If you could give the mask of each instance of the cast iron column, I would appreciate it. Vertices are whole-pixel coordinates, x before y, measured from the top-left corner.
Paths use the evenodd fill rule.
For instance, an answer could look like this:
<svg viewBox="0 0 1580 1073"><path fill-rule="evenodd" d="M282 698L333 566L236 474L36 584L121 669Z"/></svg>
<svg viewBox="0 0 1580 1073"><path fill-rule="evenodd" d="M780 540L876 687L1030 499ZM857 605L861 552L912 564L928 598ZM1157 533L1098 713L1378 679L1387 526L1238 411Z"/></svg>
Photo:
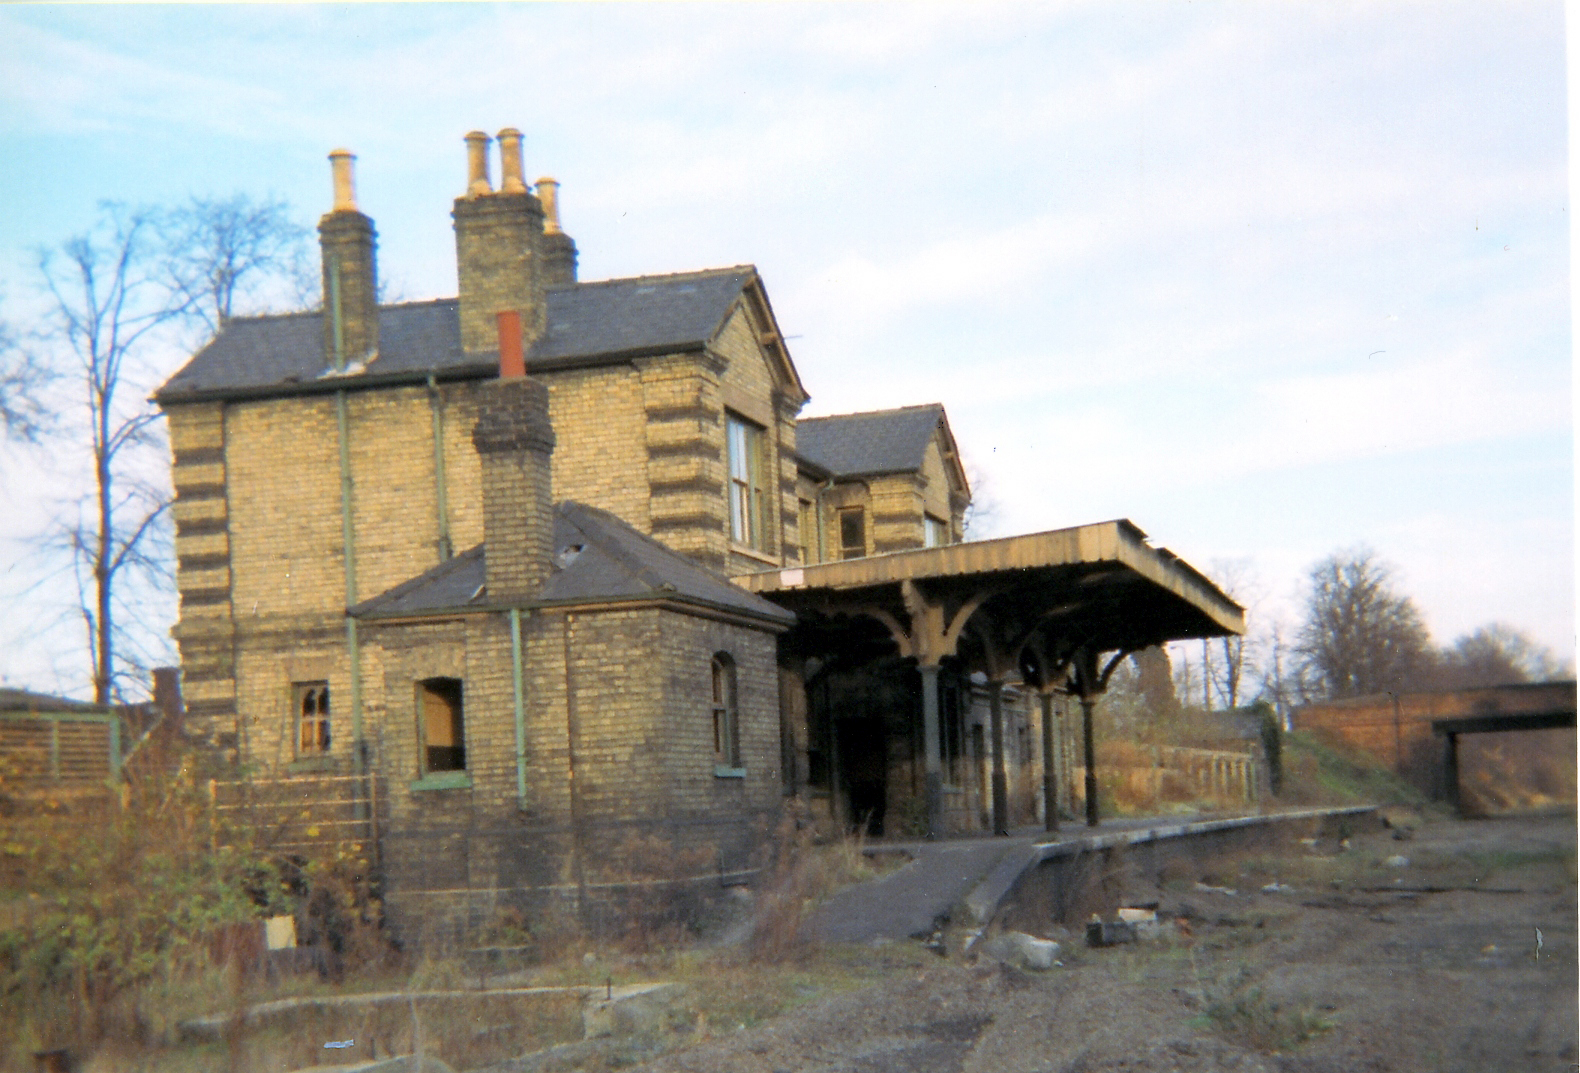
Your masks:
<svg viewBox="0 0 1580 1073"><path fill-rule="evenodd" d="M1057 778L1055 768L1055 753L1053 723L1053 700L1051 692L1045 689L1041 693L1042 727L1043 783L1045 810L1045 831L1058 832Z"/></svg>
<svg viewBox="0 0 1580 1073"><path fill-rule="evenodd" d="M940 722L938 699L938 664L924 664L919 667L922 680L925 765L925 798L927 821L927 837L934 840L942 835L944 826L942 794L942 768Z"/></svg>
<svg viewBox="0 0 1580 1073"><path fill-rule="evenodd" d="M994 828L995 835L1008 835L1007 779L1005 765L1003 742L1003 725L1001 696L1003 683L999 680L988 681L991 715L992 789Z"/></svg>
<svg viewBox="0 0 1580 1073"><path fill-rule="evenodd" d="M1095 771L1095 753L1093 723L1093 710L1096 700L1083 689L1080 699L1083 717L1084 758L1085 764L1085 791L1086 795L1085 808L1087 825L1094 827L1099 824L1099 813L1097 795L1097 777Z"/></svg>

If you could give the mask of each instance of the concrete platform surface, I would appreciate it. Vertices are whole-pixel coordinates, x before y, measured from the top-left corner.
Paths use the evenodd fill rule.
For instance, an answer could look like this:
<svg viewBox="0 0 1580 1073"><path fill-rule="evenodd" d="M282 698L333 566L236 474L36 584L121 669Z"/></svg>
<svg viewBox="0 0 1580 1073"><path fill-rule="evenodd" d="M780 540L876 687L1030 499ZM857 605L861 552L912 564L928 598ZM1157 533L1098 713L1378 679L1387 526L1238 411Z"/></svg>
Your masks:
<svg viewBox="0 0 1580 1073"><path fill-rule="evenodd" d="M1040 861L1056 856L1272 822L1368 810L1362 809L1315 808L1256 813L1130 818L1105 821L1095 828L1071 823L1054 835L1037 828L1022 828L1006 836L976 836L934 841L874 842L867 846L868 853L905 852L912 858L905 866L876 879L841 890L815 910L807 924L813 937L826 942L870 942L876 939L927 938L943 920L981 925L991 919L1022 874Z"/></svg>

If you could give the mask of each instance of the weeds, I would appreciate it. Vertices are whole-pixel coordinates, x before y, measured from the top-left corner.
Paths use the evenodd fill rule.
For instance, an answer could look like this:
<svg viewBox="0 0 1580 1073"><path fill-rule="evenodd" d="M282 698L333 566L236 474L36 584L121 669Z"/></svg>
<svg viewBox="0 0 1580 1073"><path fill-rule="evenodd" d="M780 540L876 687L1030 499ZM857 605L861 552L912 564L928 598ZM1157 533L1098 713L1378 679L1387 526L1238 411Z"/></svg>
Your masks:
<svg viewBox="0 0 1580 1073"><path fill-rule="evenodd" d="M1248 964L1220 975L1210 982L1204 984L1192 949L1191 965L1202 1013L1197 1020L1198 1027L1209 1028L1228 1038L1265 1052L1276 1052L1290 1049L1333 1027L1333 1022L1321 1016L1309 1002L1279 1001L1270 995L1256 972Z"/></svg>
<svg viewBox="0 0 1580 1073"><path fill-rule="evenodd" d="M815 905L840 888L878 876L885 869L866 855L863 834L848 835L827 845L817 845L813 827L807 822L803 809L794 805L787 807L769 847L769 862L756 893L754 922L748 948L751 959L762 964L794 960L807 952L812 945L803 928L805 917Z"/></svg>

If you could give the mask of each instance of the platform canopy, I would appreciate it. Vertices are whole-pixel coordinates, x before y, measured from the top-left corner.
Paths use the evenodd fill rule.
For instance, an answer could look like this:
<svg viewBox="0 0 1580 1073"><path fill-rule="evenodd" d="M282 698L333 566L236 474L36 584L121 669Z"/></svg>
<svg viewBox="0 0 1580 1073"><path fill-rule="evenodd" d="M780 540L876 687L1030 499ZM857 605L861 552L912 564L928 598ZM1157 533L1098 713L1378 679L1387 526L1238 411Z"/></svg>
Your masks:
<svg viewBox="0 0 1580 1073"><path fill-rule="evenodd" d="M1091 706L1125 655L1165 642L1243 634L1244 609L1176 555L1148 544L1144 531L1124 519L1066 529L746 574L732 580L797 614L798 624L783 641L803 656L858 662L879 655L891 641L903 657L914 658L921 673L929 833L941 830L941 761L936 679L942 660L955 659L986 676L993 710L995 829L1003 833L1006 813L998 686L1019 679L1043 693L1045 754L1051 753L1046 714L1050 690L1076 694L1082 700L1088 823L1098 822ZM1045 778L1051 779L1051 756L1045 756Z"/></svg>
<svg viewBox="0 0 1580 1073"><path fill-rule="evenodd" d="M994 639L1003 656L1014 659L1022 645L1037 638L1049 651L1083 649L1096 653L1137 650L1170 641L1243 634L1244 610L1191 566L1166 550L1151 547L1144 532L1126 519L1057 530L736 576L738 584L800 614L816 616L869 615L886 623L904 653L925 665L954 654L965 627Z"/></svg>

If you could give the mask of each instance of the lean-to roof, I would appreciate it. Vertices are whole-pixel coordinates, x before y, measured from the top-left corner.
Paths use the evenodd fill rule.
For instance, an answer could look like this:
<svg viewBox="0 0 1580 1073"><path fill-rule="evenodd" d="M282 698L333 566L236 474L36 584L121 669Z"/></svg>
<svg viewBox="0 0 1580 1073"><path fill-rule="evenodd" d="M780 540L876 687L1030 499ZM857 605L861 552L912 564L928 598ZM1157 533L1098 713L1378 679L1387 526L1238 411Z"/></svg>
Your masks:
<svg viewBox="0 0 1580 1073"><path fill-rule="evenodd" d="M657 601L757 620L773 628L793 624L795 615L707 570L628 525L611 513L569 500L556 505L554 523L554 566L545 587L530 603L535 606ZM479 545L351 609L353 616L368 619L411 618L496 607L486 589L486 545Z"/></svg>

